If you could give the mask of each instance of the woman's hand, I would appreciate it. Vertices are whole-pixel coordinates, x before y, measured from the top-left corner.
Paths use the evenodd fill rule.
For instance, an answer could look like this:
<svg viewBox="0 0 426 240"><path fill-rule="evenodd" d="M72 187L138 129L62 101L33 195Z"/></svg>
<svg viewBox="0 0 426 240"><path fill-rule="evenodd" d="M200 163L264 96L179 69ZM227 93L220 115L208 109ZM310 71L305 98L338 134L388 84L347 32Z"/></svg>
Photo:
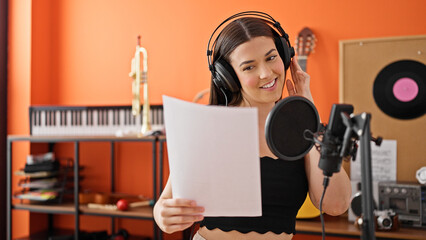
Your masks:
<svg viewBox="0 0 426 240"><path fill-rule="evenodd" d="M204 208L200 206L197 206L196 202L192 200L182 199L174 199L170 198L168 199L160 198L157 202L154 207L154 214L157 225L159 226L161 230L167 233L172 233L177 231L181 231L188 228L194 224L194 222L201 221L203 217Z"/></svg>
<svg viewBox="0 0 426 240"><path fill-rule="evenodd" d="M305 97L308 99L313 102L312 93L311 95L310 86L310 77L307 73L303 71L298 63L297 58L298 57L294 56L290 65L290 70L293 81L293 82L289 79L286 80L287 89L290 96L297 95Z"/></svg>

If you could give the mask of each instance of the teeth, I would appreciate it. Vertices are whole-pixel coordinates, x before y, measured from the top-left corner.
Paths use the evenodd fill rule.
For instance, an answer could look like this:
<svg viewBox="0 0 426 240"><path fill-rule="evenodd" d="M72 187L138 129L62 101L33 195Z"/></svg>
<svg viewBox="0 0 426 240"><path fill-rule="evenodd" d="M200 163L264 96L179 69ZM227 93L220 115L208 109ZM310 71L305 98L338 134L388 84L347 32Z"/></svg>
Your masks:
<svg viewBox="0 0 426 240"><path fill-rule="evenodd" d="M268 88L272 87L275 83L276 80L275 79L270 83L261 87L262 88Z"/></svg>

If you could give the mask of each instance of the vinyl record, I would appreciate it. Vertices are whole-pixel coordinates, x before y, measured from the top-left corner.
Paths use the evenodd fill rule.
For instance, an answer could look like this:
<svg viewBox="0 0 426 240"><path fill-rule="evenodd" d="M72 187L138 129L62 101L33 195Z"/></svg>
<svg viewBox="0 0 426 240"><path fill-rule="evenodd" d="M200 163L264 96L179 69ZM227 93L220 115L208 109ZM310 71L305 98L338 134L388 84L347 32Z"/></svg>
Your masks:
<svg viewBox="0 0 426 240"><path fill-rule="evenodd" d="M426 113L426 66L421 62L410 60L401 60L388 65L381 70L374 81L373 92L374 99L378 107L386 114L392 117L400 119L411 119L419 117Z"/></svg>

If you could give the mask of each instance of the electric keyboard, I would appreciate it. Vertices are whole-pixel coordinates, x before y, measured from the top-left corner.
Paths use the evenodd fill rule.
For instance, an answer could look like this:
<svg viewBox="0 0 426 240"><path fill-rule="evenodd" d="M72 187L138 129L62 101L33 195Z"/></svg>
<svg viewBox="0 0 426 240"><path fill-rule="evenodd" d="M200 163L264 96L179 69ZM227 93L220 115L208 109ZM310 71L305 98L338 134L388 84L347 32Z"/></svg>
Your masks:
<svg viewBox="0 0 426 240"><path fill-rule="evenodd" d="M132 116L132 106L91 106L87 107L77 106L31 106L29 109L30 123L30 134L36 136L99 136L110 135L139 134L142 126L142 109L139 115ZM162 130L164 126L163 109L163 105L151 105L150 110L151 126L153 131L158 130Z"/></svg>

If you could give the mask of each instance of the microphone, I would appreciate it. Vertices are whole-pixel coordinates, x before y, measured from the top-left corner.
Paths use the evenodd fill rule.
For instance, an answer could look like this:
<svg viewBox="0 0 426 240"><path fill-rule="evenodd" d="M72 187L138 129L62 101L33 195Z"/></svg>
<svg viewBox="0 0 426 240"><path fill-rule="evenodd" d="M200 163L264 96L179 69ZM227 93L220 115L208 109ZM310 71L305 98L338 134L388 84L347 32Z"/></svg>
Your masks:
<svg viewBox="0 0 426 240"><path fill-rule="evenodd" d="M342 158L348 156L349 141L352 131L350 127L352 123L350 121L349 114L353 113L353 106L346 104L333 104L332 109L330 114L329 123L326 127L325 131L323 135L323 139L320 143L320 155L319 168L323 170L324 177L325 176L331 177L333 173L336 173L340 171L342 160Z"/></svg>
<svg viewBox="0 0 426 240"><path fill-rule="evenodd" d="M322 235L325 240L324 220L322 212L322 203L329 180L333 173L340 171L343 154L345 156L352 145L350 139L352 132L351 125L351 120L348 115L353 112L353 106L344 104L334 104L330 116L329 123L325 128L320 130L319 116L315 107L312 102L305 98L300 96L289 96L279 101L272 109L267 118L265 126L265 134L268 146L272 152L281 159L290 161L302 159L311 149L316 142L320 148L320 155L319 168L323 170L324 178L323 184L324 188L320 201L320 215L322 226ZM312 134L312 138L305 137L306 132ZM322 135L322 141L319 139Z"/></svg>

